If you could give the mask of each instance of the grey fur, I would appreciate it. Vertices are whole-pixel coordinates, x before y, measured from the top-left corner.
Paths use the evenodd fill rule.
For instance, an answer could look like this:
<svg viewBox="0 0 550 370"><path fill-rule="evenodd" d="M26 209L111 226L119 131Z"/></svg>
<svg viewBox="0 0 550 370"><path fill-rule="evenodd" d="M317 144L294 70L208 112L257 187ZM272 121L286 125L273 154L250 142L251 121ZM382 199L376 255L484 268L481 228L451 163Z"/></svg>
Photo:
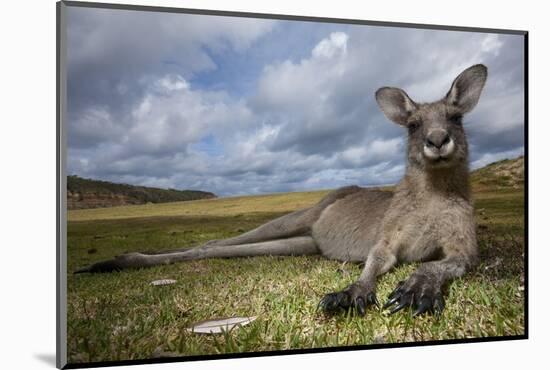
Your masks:
<svg viewBox="0 0 550 370"><path fill-rule="evenodd" d="M442 288L449 281L464 274L478 260L473 207L470 195L467 140L462 125L462 116L472 110L478 101L487 76L487 67L478 64L467 69L454 80L449 91L443 99L432 103L421 104L414 102L402 89L383 87L376 92L376 100L387 118L408 129L407 171L393 193L350 186L335 190L314 206L285 215L237 237L207 243L200 247L162 254L150 255L135 253L92 265L76 272L96 272L149 266L203 258L269 255L289 255L320 254L331 259L366 262L358 281L339 292L327 294L321 301L320 307L328 312L354 307L361 315L369 304L376 304L376 279L398 263L424 261L407 281L399 285L386 304L394 312L411 305L418 313L440 311L443 307Z"/></svg>

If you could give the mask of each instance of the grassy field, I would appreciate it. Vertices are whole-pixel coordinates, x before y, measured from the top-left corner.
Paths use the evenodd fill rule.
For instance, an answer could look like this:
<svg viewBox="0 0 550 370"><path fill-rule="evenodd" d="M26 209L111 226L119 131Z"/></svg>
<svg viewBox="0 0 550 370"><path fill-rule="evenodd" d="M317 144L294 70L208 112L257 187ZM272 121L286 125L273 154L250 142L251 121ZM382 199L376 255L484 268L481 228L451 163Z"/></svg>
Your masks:
<svg viewBox="0 0 550 370"><path fill-rule="evenodd" d="M476 270L450 284L446 298L446 308L441 317L425 316L413 319L407 311L390 316L376 309L369 309L365 317L346 315L326 317L315 311L324 294L341 289L359 277L361 265L326 260L321 257L258 257L227 260L219 259L195 261L146 269L94 275L68 275L68 354L70 363L136 359L166 356L180 356L385 343L512 335L524 334L523 254L524 250L524 205L523 188L476 191L475 195L479 243L482 261ZM70 211L68 229L68 271L130 251L159 251L195 245L210 240L237 235L280 215L316 203L327 191L249 197L227 198L162 204ZM198 321L230 316L259 316L253 324L218 335L189 334L185 328ZM415 264L395 268L380 279L378 297L382 302L399 281L404 279L414 270ZM149 282L160 279L176 279L175 285L154 287Z"/></svg>

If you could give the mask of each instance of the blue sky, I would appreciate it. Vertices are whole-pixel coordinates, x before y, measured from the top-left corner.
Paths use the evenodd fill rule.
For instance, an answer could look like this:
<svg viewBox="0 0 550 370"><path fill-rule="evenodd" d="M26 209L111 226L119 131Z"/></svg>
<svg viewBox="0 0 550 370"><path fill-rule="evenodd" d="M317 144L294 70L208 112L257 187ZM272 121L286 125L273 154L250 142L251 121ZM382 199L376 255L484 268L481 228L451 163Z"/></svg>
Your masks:
<svg viewBox="0 0 550 370"><path fill-rule="evenodd" d="M523 154L524 95L523 36L337 24L83 8L68 8L68 172L85 177L150 186L207 190L223 196L331 188L352 184L371 185L394 183L402 176L405 164L403 129L387 121L376 106L373 93L381 86L400 86L419 102L439 99L446 93L456 75L472 64L483 63L489 67L489 78L478 107L464 119L471 150L471 166L475 168L499 159Z"/></svg>

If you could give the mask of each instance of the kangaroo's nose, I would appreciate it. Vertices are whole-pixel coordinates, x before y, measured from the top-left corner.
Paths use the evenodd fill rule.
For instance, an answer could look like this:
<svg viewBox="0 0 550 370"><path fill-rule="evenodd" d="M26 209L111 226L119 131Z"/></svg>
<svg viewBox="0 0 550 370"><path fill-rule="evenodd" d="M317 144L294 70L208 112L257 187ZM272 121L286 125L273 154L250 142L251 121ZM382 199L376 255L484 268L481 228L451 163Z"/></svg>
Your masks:
<svg viewBox="0 0 550 370"><path fill-rule="evenodd" d="M450 141L450 138L448 134L445 130L440 129L436 129L434 130L433 130L427 135L426 140L426 145L429 146L435 147L439 149Z"/></svg>

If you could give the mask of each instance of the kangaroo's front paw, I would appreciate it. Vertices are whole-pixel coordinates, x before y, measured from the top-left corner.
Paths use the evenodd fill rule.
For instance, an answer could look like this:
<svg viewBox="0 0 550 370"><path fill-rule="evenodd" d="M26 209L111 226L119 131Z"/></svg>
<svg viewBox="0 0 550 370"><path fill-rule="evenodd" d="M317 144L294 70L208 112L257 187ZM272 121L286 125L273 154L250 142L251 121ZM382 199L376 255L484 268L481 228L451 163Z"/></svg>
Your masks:
<svg viewBox="0 0 550 370"><path fill-rule="evenodd" d="M368 290L357 284L353 284L342 291L328 294L322 298L318 305L318 309L320 309L327 313L333 314L342 311L346 311L353 308L359 315L363 316L368 306L376 305L378 308L379 304L374 292Z"/></svg>
<svg viewBox="0 0 550 370"><path fill-rule="evenodd" d="M444 308L444 300L440 288L437 283L425 275L413 275L406 281L400 281L394 291L388 296L388 300L384 305L383 309L391 308L390 314L396 313L406 307L414 308L413 317L425 313L433 313L440 315Z"/></svg>

